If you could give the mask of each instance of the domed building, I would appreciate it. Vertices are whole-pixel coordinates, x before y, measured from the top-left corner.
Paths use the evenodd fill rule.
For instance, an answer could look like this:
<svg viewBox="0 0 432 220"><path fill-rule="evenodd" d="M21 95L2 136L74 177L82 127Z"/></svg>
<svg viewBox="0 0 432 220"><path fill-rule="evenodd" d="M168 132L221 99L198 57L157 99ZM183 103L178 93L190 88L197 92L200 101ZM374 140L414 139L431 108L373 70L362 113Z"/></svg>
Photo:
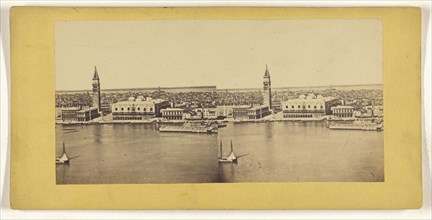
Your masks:
<svg viewBox="0 0 432 220"><path fill-rule="evenodd" d="M306 99L315 99L318 98L314 95L316 94L311 93L309 94L308 95Z"/></svg>
<svg viewBox="0 0 432 220"><path fill-rule="evenodd" d="M139 102L144 101L145 98L142 96L138 96L135 101Z"/></svg>

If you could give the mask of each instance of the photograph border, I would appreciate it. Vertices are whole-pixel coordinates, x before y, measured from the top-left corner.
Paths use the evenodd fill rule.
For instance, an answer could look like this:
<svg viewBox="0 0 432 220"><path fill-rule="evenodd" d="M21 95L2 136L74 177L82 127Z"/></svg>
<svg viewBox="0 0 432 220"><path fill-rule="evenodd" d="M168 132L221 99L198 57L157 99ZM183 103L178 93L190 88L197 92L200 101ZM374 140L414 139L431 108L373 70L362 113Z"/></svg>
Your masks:
<svg viewBox="0 0 432 220"><path fill-rule="evenodd" d="M385 209L418 208L422 205L421 168L421 77L420 73L421 61L421 10L417 8L257 8L235 7L183 8L60 8L38 7L14 7L11 12L11 202L12 208L27 209ZM54 25L56 21L73 20L129 20L164 19L169 20L210 19L383 19L383 75L385 122L384 140L385 174L385 182L369 183L337 183L323 182L293 183L272 183L144 184L55 185L55 164L51 162L55 155L54 101L55 95Z"/></svg>

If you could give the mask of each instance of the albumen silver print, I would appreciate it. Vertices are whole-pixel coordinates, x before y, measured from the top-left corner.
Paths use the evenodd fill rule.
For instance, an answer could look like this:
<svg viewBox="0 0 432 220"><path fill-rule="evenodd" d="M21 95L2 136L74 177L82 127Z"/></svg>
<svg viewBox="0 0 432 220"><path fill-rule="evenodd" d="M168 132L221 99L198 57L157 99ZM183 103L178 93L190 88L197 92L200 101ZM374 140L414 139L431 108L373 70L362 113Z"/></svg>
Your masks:
<svg viewBox="0 0 432 220"><path fill-rule="evenodd" d="M158 183L228 183L253 182L384 182L384 139L382 73L382 24L380 19L290 19L286 20L151 20L129 21L67 21L55 22L55 60L56 82L55 106L56 142L56 184L135 184Z"/></svg>

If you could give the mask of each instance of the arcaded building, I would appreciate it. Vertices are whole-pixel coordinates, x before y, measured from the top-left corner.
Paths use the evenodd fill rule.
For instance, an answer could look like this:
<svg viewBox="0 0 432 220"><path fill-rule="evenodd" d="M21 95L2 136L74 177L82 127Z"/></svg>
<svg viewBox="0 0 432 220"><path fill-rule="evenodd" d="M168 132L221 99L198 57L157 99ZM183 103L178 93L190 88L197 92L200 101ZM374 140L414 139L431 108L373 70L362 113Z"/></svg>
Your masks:
<svg viewBox="0 0 432 220"><path fill-rule="evenodd" d="M232 110L233 110L232 114L234 119L237 120L242 120L249 119L248 110L252 107L248 105L243 105L245 106L241 106L233 107Z"/></svg>
<svg viewBox="0 0 432 220"><path fill-rule="evenodd" d="M316 95L312 93L307 96L305 95L301 95L296 99L291 99L287 101L283 102L282 106L284 118L317 118L323 115L328 115L332 114L331 107L335 106L340 104L340 100L336 99L332 97L324 97L320 95L316 96Z"/></svg>
<svg viewBox="0 0 432 220"><path fill-rule="evenodd" d="M149 119L153 117L161 117L161 110L170 107L170 102L161 99L157 99L145 98L140 96L135 99L134 97L130 97L127 101L124 101L112 104L111 107L113 118L113 120L142 120Z"/></svg>
<svg viewBox="0 0 432 220"><path fill-rule="evenodd" d="M269 106L263 105L261 106L259 106L253 107L247 110L248 118L251 119L258 119L262 118L271 114L271 112L269 108Z"/></svg>
<svg viewBox="0 0 432 220"><path fill-rule="evenodd" d="M351 106L334 106L336 107L332 107L331 109L334 116L344 118L349 118L353 117L354 108Z"/></svg>
<svg viewBox="0 0 432 220"><path fill-rule="evenodd" d="M183 116L184 110L180 108L168 108L161 110L162 116L162 117L169 120L182 120L183 118Z"/></svg>

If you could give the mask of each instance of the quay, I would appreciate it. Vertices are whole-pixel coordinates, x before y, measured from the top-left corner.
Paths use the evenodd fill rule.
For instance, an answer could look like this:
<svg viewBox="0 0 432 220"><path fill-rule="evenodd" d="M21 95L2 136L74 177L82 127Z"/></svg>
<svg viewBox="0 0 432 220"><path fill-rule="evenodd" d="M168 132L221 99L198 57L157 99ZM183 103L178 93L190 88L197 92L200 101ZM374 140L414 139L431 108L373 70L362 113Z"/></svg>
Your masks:
<svg viewBox="0 0 432 220"><path fill-rule="evenodd" d="M285 118L280 114L272 115L258 119L245 119L237 120L233 118L228 118L221 120L189 120L185 119L173 120L169 120L162 118L154 118L143 120L114 120L110 117L101 117L88 121L56 121L56 124L66 126L73 126L80 125L78 126L105 124L122 124L126 125L131 124L155 124L159 132L199 133L209 133L207 134L218 133L219 128L223 128L227 126L227 124L258 123L272 123L276 122L285 123L291 123L302 122L306 123L311 122L328 122L329 124L326 128L333 130L350 130L373 131L383 131L383 118L359 118L361 119L351 118L330 117L326 116L307 118Z"/></svg>

